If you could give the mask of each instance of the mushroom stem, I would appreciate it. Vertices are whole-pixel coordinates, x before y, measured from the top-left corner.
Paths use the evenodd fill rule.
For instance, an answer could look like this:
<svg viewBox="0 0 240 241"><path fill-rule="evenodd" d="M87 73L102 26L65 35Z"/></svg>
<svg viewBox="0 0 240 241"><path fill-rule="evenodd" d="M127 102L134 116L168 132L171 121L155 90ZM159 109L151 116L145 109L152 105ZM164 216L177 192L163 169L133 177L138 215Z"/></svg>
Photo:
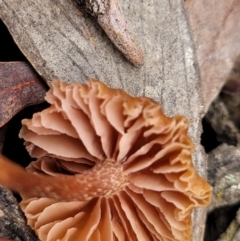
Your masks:
<svg viewBox="0 0 240 241"><path fill-rule="evenodd" d="M12 162L5 157L0 156L0 184L5 186L12 190L19 192L22 196L33 197L46 197L64 201L72 201L76 200L81 201L90 200L96 197L103 196L107 197L124 188L127 183L126 177L122 174L121 165L111 161L112 160L107 160L97 163L92 169L82 172L84 173L72 176L64 175L54 176L49 176L31 173L27 172L24 168Z"/></svg>

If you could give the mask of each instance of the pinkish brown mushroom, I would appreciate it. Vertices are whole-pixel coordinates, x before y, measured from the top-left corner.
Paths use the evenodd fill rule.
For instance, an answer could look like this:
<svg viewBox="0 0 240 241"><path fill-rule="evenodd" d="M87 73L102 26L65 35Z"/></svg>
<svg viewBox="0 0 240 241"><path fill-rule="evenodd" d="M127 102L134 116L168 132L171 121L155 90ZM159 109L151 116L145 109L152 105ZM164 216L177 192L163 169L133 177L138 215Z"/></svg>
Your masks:
<svg viewBox="0 0 240 241"><path fill-rule="evenodd" d="M206 206L210 203L212 189L206 181L198 175L193 165L191 155L194 149L193 144L187 134L189 123L184 116L166 117L157 103L145 97L132 97L121 90L111 89L99 81L90 80L86 85L68 84L55 80L45 98L52 105L41 112L35 114L31 120L23 120L20 135L25 141L26 147L32 157L37 157L36 161L31 163L26 171L16 165L1 159L0 166L5 171L5 175L0 175L0 182L21 193L23 199L21 206L28 220L28 224L33 228L42 241L81 241L191 241L191 213L194 208Z"/></svg>

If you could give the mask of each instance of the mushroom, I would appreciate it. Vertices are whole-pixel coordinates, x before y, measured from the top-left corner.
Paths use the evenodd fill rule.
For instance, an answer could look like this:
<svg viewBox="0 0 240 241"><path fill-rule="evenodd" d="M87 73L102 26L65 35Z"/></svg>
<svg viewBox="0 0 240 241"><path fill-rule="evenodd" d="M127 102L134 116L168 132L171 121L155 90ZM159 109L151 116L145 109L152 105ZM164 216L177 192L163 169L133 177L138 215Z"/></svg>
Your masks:
<svg viewBox="0 0 240 241"><path fill-rule="evenodd" d="M191 214L194 208L206 206L210 203L212 188L196 171L192 162L191 154L194 150L194 146L187 134L189 122L185 117L181 116L168 117L164 115L159 105L151 99L144 97L133 97L118 89L111 89L99 81L91 79L87 84L69 84L59 81L53 81L51 87L46 96L46 100L50 103L50 107L38 113L34 114L32 119L26 119L21 122L23 126L20 132L20 137L24 138L26 147L31 156L38 159L28 166L26 170L1 158L0 166L10 175L0 176L0 182L17 191L22 195L23 199L20 205L28 220L28 224L33 228L42 241L78 241L191 241Z"/></svg>

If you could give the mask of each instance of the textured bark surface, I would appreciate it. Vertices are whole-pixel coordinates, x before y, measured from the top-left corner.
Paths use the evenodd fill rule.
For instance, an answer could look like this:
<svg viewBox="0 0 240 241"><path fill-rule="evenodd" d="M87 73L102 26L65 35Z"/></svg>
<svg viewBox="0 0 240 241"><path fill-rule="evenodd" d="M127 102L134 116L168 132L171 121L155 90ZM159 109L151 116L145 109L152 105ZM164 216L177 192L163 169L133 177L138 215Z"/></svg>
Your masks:
<svg viewBox="0 0 240 241"><path fill-rule="evenodd" d="M21 0L21 2L12 0L0 0L0 16L8 28L19 47L42 78L47 82L57 78L66 81L83 83L89 78L95 78L99 79L112 87L122 88L132 95L144 95L152 98L159 102L167 115L181 114L187 116L191 123L189 133L196 145L196 151L193 157L196 166L201 175L206 176L206 159L199 140L201 132L201 120L203 107L200 88L199 75L196 69L196 61L193 44L191 38L182 0L169 1L163 0L143 1L139 3L132 1L119 1L128 22L143 50L146 64L141 68L136 68L123 57L121 53L117 50L94 20L90 19L87 15L80 12L72 0ZM193 216L193 241L202 241L205 223L205 209L198 209Z"/></svg>
<svg viewBox="0 0 240 241"><path fill-rule="evenodd" d="M26 221L24 216L15 198L9 190L0 186L0 239L3 238L7 238L16 241L38 241L38 239L34 233L29 226L26 225Z"/></svg>
<svg viewBox="0 0 240 241"><path fill-rule="evenodd" d="M240 201L239 197L240 191L240 174L239 169L240 147L239 117L237 122L237 115L233 115L233 113L239 113L239 95L230 95L222 92L219 97L214 101L210 107L206 116L206 120L215 131L217 140L224 143L208 153L208 178L210 183L213 187L213 193L212 202L208 210L209 212L206 227L205 241L213 241L217 240L222 241L234 240L235 241L239 240L240 228L239 224L240 222ZM229 93L233 93L231 90Z"/></svg>
<svg viewBox="0 0 240 241"><path fill-rule="evenodd" d="M233 67L237 57L240 53L239 40L240 42L240 23L239 19L240 1L236 0L230 0L226 1L222 0L187 0L186 5L191 27L193 31L193 35L196 48L197 57L200 69L205 111L206 112L211 103L216 97L225 83L230 72Z"/></svg>
<svg viewBox="0 0 240 241"><path fill-rule="evenodd" d="M226 93L221 93L211 105L205 117L206 120L215 131L217 140L222 144L210 152L208 154L208 179L213 188L213 193L212 202L208 210L208 218L206 228L206 232L205 241L213 241L217 240L222 241L239 240L240 228L239 223L240 211L240 200L239 196L240 192L240 173L239 169L240 149L239 113L240 107L240 96L237 88L233 88L233 84L237 87L239 82L233 82L231 77L224 88ZM239 71L237 67L235 73Z"/></svg>
<svg viewBox="0 0 240 241"><path fill-rule="evenodd" d="M14 115L27 106L36 104L44 102L44 97L47 90L47 85L44 84L36 73L27 62L0 62L0 127L7 123Z"/></svg>
<svg viewBox="0 0 240 241"><path fill-rule="evenodd" d="M209 212L210 211L216 208L222 207L228 205L233 205L239 203L240 185L239 186L240 180L239 164L240 154L240 148L234 146L228 145L224 143L220 146L209 153L208 172L209 180L212 186L214 187L212 204L209 208Z"/></svg>

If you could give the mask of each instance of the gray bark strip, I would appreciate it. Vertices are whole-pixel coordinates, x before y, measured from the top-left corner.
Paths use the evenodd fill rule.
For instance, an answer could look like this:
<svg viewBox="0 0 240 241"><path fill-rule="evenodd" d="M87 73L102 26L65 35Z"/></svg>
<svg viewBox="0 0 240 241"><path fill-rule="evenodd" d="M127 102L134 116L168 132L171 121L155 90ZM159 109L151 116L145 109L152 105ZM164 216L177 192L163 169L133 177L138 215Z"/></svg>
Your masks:
<svg viewBox="0 0 240 241"><path fill-rule="evenodd" d="M0 16L9 29L14 39L22 51L36 70L45 81L49 82L54 79L61 79L67 82L84 82L89 78L97 78L114 88L121 88L133 95L145 95L152 98L161 103L165 113L169 116L179 114L187 116L191 123L189 133L196 145L196 151L193 156L195 165L201 175L205 176L206 170L206 159L200 145L202 102L199 75L196 69L196 61L193 44L188 27L182 0L175 0L119 1L126 17L131 23L132 29L143 50L146 64L140 69L132 66L113 45L99 26L80 11L72 0L0 0ZM198 209L193 216L193 241L202 241L205 222L205 209Z"/></svg>
<svg viewBox="0 0 240 241"><path fill-rule="evenodd" d="M26 221L24 215L21 210L17 203L15 198L9 190L1 186L0 187L0 238L7 238L16 241L40 241L30 227L26 225Z"/></svg>

